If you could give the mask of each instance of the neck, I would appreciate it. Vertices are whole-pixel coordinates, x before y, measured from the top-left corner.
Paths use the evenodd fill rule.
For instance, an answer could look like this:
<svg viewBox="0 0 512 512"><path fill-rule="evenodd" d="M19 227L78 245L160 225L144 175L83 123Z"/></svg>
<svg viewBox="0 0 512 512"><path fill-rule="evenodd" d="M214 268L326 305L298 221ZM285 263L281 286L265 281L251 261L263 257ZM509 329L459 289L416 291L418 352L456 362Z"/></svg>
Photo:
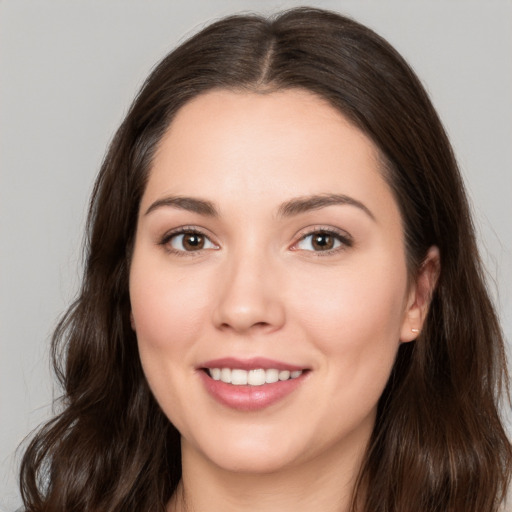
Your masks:
<svg viewBox="0 0 512 512"><path fill-rule="evenodd" d="M320 457L270 473L242 473L221 468L205 458L184 440L182 440L182 456L183 476L179 486L168 505L167 512L195 512L207 510L211 512L281 512L286 509L296 512L309 512L314 509L324 512L349 512L351 508L352 496L364 454L361 444L355 443L340 453L339 449L334 449Z"/></svg>

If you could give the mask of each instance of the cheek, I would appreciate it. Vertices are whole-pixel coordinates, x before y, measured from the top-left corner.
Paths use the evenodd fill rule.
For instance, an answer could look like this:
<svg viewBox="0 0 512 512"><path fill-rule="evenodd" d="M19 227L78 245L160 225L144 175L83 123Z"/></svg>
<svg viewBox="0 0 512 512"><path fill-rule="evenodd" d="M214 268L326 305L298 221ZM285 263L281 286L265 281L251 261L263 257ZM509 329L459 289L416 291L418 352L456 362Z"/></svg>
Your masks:
<svg viewBox="0 0 512 512"><path fill-rule="evenodd" d="M205 299L207 295L201 282L197 280L192 281L178 274L175 270L170 272L169 268L161 269L158 265L146 266L134 258L130 275L130 298L135 328L141 349L146 346L155 350L166 350L179 349L180 344L187 344L187 340L194 336L204 321L204 314L206 307Z"/></svg>
<svg viewBox="0 0 512 512"><path fill-rule="evenodd" d="M305 296L307 300L300 306L309 313L302 315L302 329L307 332L326 365L322 368L324 394L323 399L328 411L339 411L340 415L323 426L335 437L354 429L368 418L373 418L379 400L389 378L398 351L401 320L403 313L403 296L405 292L405 279L390 278L392 273L371 272L368 267L366 272L343 273L338 282L332 284L324 291L314 288L315 292Z"/></svg>
<svg viewBox="0 0 512 512"><path fill-rule="evenodd" d="M165 262L161 264L153 258L144 259L143 254L135 254L130 272L130 296L134 327L143 371L154 396L162 409L178 430L185 428L186 422L183 412L188 406L181 401L187 394L186 384L192 367L191 360L197 340L202 337L207 309L204 279L183 278L183 273L169 267ZM180 402L183 407L177 407Z"/></svg>
<svg viewBox="0 0 512 512"><path fill-rule="evenodd" d="M207 310L205 299L207 295L200 279L185 279L180 271L169 267L168 263L142 258L143 254L134 254L130 275L130 299L140 358L145 376L154 396L164 412L178 429L183 428L184 423L180 408L175 405L188 393L184 386L190 376L193 356L197 340L202 338Z"/></svg>
<svg viewBox="0 0 512 512"><path fill-rule="evenodd" d="M317 347L327 358L337 377L345 383L352 382L361 382L361 386L375 384L383 387L389 375L399 344L400 330L404 313L404 302L407 286L406 272L390 271L393 265L389 266L382 262L378 264L373 263L354 269L346 268L336 276L328 275L324 278L318 275L301 284L309 289L309 293L294 294L299 317L304 330L309 332L310 339L314 340ZM396 269L402 269L401 265L396 265Z"/></svg>

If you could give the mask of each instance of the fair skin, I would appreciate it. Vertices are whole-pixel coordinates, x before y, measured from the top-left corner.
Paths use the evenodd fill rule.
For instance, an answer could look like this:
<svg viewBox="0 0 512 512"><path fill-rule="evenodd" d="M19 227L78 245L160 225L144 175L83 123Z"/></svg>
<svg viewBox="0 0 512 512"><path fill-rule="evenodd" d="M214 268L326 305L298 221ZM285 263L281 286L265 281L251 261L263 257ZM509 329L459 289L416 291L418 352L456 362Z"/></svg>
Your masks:
<svg viewBox="0 0 512 512"><path fill-rule="evenodd" d="M205 93L182 107L159 144L141 203L130 275L132 319L145 375L161 408L182 435L183 480L178 491L169 504L168 511L304 511L345 512L375 420L377 403L389 376L400 343L415 340L424 320L438 267L437 250L432 248L418 276L412 280L407 276L402 224L398 207L380 171L379 154L373 143L331 106L309 92L297 90L263 94L221 91ZM243 370L267 370L266 376L301 369L297 378L259 385L235 384L214 379L215 367L231 367L243 381L249 374Z"/></svg>

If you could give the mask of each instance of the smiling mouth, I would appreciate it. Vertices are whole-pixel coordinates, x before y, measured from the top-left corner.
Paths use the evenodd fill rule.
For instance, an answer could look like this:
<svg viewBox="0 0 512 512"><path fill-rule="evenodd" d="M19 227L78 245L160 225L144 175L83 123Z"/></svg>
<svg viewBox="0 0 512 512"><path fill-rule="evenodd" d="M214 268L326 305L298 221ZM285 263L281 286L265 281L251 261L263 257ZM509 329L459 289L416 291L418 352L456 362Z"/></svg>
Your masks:
<svg viewBox="0 0 512 512"><path fill-rule="evenodd" d="M270 384L282 381L286 381L298 378L303 374L305 370L281 370L272 368L268 369L261 368L249 370L234 368L204 368L205 373L214 380L235 386L261 386L265 384Z"/></svg>
<svg viewBox="0 0 512 512"><path fill-rule="evenodd" d="M311 369L281 361L260 357L245 359L228 357L203 362L197 367L199 375L208 394L221 404L231 409L243 412L255 412L278 403L286 397L295 393L306 382Z"/></svg>

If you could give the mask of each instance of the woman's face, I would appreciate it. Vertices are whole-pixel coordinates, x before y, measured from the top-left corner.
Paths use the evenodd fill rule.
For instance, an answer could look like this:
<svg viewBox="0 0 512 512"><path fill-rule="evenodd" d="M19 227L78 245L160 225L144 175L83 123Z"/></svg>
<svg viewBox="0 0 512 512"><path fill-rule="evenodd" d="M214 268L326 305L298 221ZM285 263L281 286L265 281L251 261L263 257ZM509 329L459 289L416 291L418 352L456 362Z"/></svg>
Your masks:
<svg viewBox="0 0 512 512"><path fill-rule="evenodd" d="M159 405L182 435L183 451L228 470L268 472L306 462L340 456L358 458L373 428L377 403L391 370L400 341L412 340L411 328L419 328L414 285L408 286L402 225L397 204L380 171L378 153L373 143L327 103L305 91L293 90L264 94L213 91L198 97L180 110L160 144L141 203L130 275L132 318L145 374Z"/></svg>

